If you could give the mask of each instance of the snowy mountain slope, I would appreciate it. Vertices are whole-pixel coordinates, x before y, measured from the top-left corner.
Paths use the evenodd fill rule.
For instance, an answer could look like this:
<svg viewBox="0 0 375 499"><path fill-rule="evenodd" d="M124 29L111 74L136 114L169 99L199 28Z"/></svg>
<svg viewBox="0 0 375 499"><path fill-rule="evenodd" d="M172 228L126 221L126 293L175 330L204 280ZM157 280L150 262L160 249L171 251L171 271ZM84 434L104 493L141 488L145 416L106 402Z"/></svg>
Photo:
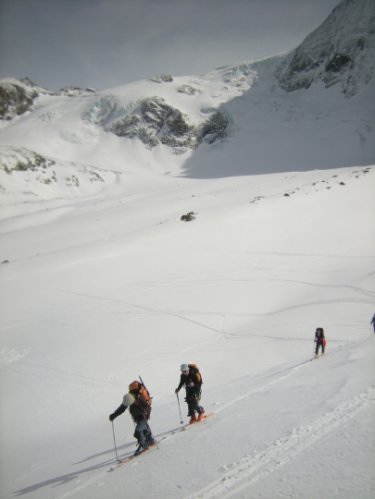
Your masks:
<svg viewBox="0 0 375 499"><path fill-rule="evenodd" d="M121 178L121 172L113 172L86 165L81 165L48 158L24 148L0 147L0 159L1 189L3 193L3 203L1 216L6 216L10 213L5 209L7 205L12 205L18 202L24 202L27 197L32 201L36 199L74 198L92 196L119 183ZM52 183L56 187L50 188Z"/></svg>
<svg viewBox="0 0 375 499"><path fill-rule="evenodd" d="M281 86L288 91L310 87L314 82L322 81L327 88L337 84L340 86L345 96L349 98L358 93L362 87L372 80L375 70L375 6L373 0L345 0L339 4L322 24L302 42L302 44L289 55L280 67L278 76Z"/></svg>
<svg viewBox="0 0 375 499"><path fill-rule="evenodd" d="M45 202L46 210L1 221L1 389L3 401L1 415L1 496L37 498L138 497L185 497L195 493L223 497L228 483L232 483L234 493L246 483L245 494L271 496L280 489L281 497L320 494L332 497L351 497L353 486L362 498L371 498L374 491L372 431L373 391L373 343L368 322L373 312L374 218L373 186L375 171L374 167L205 180L165 177L158 185L154 176L140 193L100 201L71 202L69 207L55 209ZM128 467L111 474L105 473L115 458L112 431L108 416L119 404L128 383L140 373L155 397L151 425L159 437L180 425L175 393L180 362L197 361L204 376L203 405L217 414L202 429L194 428L172 437ZM134 449L133 426L127 413L114 423L119 454L124 456ZM328 340L327 357L310 363L315 326L324 326ZM193 210L198 214L192 223L180 222L180 214ZM330 482L315 480L322 467Z"/></svg>
<svg viewBox="0 0 375 499"><path fill-rule="evenodd" d="M0 119L7 121L14 119L16 117L25 113L31 109L36 98L41 94L53 94L46 90L36 86L31 80L27 79L21 81L11 78L6 79L0 79Z"/></svg>
<svg viewBox="0 0 375 499"><path fill-rule="evenodd" d="M283 373L270 372L262 383L246 377L234 386L222 385L215 399L216 414L206 422L181 433L162 432L158 438L166 437L156 449L109 474L113 449L104 446L100 455L87 454L70 472L57 474L17 491L17 495L51 497L51 487L59 489L55 497L131 497L138 498L179 497L200 498L229 497L303 497L351 497L355 491L362 497L371 497L374 487L373 462L372 456L374 440L372 426L375 399L373 369L374 343L371 339L337 349L331 356L318 361L283 366ZM120 450L120 455L127 455L131 449L125 444ZM115 429L122 428L119 421ZM358 380L359 370L362 374Z"/></svg>
<svg viewBox="0 0 375 499"><path fill-rule="evenodd" d="M106 177L105 170L121 172L126 174L161 173L180 173L182 163L199 143L218 139L227 125L225 119L214 109L229 96L223 83L227 70L199 78L179 78L169 82L144 81L99 94L78 95L74 97L60 96L40 96L33 111L6 124L0 135L0 140L5 148L27 149L49 161L75 163L83 170L89 165L101 170L100 176ZM24 183L31 181L18 174L19 186L4 168L0 173L3 193L8 192L8 183L14 184L9 194L25 192ZM60 198L65 187L53 184L47 193L39 192L39 199ZM231 96L239 95L239 87L248 84L238 82L238 77L232 76ZM190 95L190 89L194 83L198 95ZM29 202L29 197L25 194L25 201Z"/></svg>
<svg viewBox="0 0 375 499"><path fill-rule="evenodd" d="M374 164L375 144L374 124L375 110L374 105L375 85L371 82L357 95L348 100L337 87L326 89L317 83L313 88L287 93L274 85L276 78L268 73L266 86L256 85L241 97L234 99L225 105L225 112L230 116L234 117L228 130L229 136L221 143L216 143L210 148L205 144L186 160L183 166L185 174L197 178L213 178L237 174L244 175L249 173L258 174L285 171L304 171L316 168L339 167Z"/></svg>
<svg viewBox="0 0 375 499"><path fill-rule="evenodd" d="M38 104L39 100L46 96L53 96L62 95L71 97L95 92L95 89L82 89L75 87L65 87L58 93L52 92L47 89L40 87L28 78L23 78L21 81L14 78L0 78L0 120L9 121L14 119L34 109Z"/></svg>
<svg viewBox="0 0 375 499"><path fill-rule="evenodd" d="M314 168L322 168L373 164L375 155L375 134L374 130L375 110L375 82L373 77L375 65L375 3L370 0L346 0L337 6L324 23L289 54L253 63L249 67L255 75L254 83L244 94L229 101L220 108L231 117L227 140L223 144L217 143L211 148L201 148L184 163L184 170L188 176L206 178L237 174L308 170Z"/></svg>
<svg viewBox="0 0 375 499"><path fill-rule="evenodd" d="M8 123L2 134L2 142L29 147L41 142L39 138L45 138L41 145L41 153L53 155L55 141L59 141L59 146L76 146L73 153L84 153L77 146L95 146L98 140L103 141L103 146L109 147L116 137L121 138L120 143L125 151L130 139L136 137L151 149L160 143L160 134L168 135L162 127L167 127L173 113L188 127L187 131L198 136L204 123L209 122L210 117L214 116L216 107L230 98L241 94L243 90L249 87L251 80L251 72L247 69L248 77L245 82L242 72L238 75L234 74L232 68L227 68L202 77L180 77L158 83L153 80L142 81L114 89L87 95L79 95L74 97L58 96L50 97L40 96L32 112L13 123ZM169 130L169 135L183 135L178 128ZM179 145L169 144L164 140L165 145L175 147L179 153ZM73 160L67 151L62 159ZM145 137L140 134L141 129Z"/></svg>
<svg viewBox="0 0 375 499"><path fill-rule="evenodd" d="M370 0L344 0L318 29L311 34L292 53L260 61L223 67L206 75L177 77L166 75L99 92L88 90L52 95L40 93L26 113L2 124L0 143L5 146L23 147L52 159L128 173L143 170L159 173L204 178L249 174L373 164L375 160L375 133L373 124L375 116L375 82L373 78L375 63L374 18L374 3Z"/></svg>

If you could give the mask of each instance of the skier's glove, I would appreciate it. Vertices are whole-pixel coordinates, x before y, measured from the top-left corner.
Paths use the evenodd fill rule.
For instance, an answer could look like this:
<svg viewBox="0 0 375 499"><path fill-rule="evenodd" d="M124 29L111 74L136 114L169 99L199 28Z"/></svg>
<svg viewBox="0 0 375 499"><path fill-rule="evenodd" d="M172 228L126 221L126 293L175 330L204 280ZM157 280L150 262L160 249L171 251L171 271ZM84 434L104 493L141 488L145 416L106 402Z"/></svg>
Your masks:
<svg viewBox="0 0 375 499"><path fill-rule="evenodd" d="M177 387L175 390L175 394L178 394L179 391Z"/></svg>
<svg viewBox="0 0 375 499"><path fill-rule="evenodd" d="M116 417L114 413L109 416L109 420L112 422L115 418Z"/></svg>

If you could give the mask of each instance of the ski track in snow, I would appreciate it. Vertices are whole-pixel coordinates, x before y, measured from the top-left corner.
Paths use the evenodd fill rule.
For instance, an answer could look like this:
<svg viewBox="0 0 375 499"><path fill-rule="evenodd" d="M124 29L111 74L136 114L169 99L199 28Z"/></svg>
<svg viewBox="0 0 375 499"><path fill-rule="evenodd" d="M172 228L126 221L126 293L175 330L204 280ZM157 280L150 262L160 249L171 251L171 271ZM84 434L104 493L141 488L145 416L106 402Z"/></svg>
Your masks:
<svg viewBox="0 0 375 499"><path fill-rule="evenodd" d="M106 302L124 304L137 310L153 314L170 316L179 320L190 323L214 333L219 337L232 338L241 337L244 335L224 330L224 324L227 317L261 317L275 315L299 308L319 305L324 304L351 303L373 303L372 299L374 295L374 291L351 286L330 286L340 288L348 288L369 298L368 300L356 297L348 298L334 298L330 299L305 302L275 310L261 313L229 312L226 311L222 312L214 311L185 309L181 310L177 309L162 309L144 305L138 304L123 298L114 298L95 295L62 289L60 291L65 293L90 298ZM220 328L211 326L193 318L194 315L205 316L220 316L223 320ZM252 336L268 337L274 339L285 339L274 335L270 336L252 334ZM212 338L209 338L201 344L212 342ZM188 351L196 345L191 346L183 351ZM286 282L299 282L297 281L279 280Z"/></svg>
<svg viewBox="0 0 375 499"><path fill-rule="evenodd" d="M221 477L206 486L202 489L186 497L185 499L196 499L229 498L258 481L267 477L284 465L296 458L302 453L331 432L344 425L364 409L375 403L375 385L372 385L353 398L342 403L332 410L327 412L308 425L293 429L291 433L274 441L263 450L258 450L251 454L246 455L239 460L222 466L219 471L223 473ZM310 364L310 359L297 365L286 368L284 372L271 373L272 379L232 400L214 411L216 415L229 407L254 394L263 391L270 386L278 383L293 375L302 368ZM75 488L57 496L56 499L65 499L93 485L99 486L105 483L108 469L83 480L77 479ZM166 441L171 439L186 428L181 427L167 432L159 439L158 444L162 444ZM134 465L138 461L133 461Z"/></svg>
<svg viewBox="0 0 375 499"><path fill-rule="evenodd" d="M99 474L95 474L89 479L85 480L72 490L70 490L63 494L56 497L55 499L64 499L68 497L72 496L84 489L93 485L101 485L105 483L106 479L106 474L110 471L116 471L116 463L113 467L113 461L111 467L111 463L108 463L108 466L105 471L103 471ZM168 430L158 441L157 439L156 450L158 450L160 444L174 437L178 433L182 431L186 430L186 426L182 426L184 427L177 428L168 432ZM120 467L129 465L131 462L133 466L137 464L137 459L133 459L127 463L120 464L119 468ZM133 454L130 454L121 458L125 459ZM75 482L78 484L81 480L79 479Z"/></svg>
<svg viewBox="0 0 375 499"><path fill-rule="evenodd" d="M194 494L190 495L185 499L209 499L218 497L225 498L231 497L258 481L265 478L290 461L294 459L311 446L331 432L344 425L362 410L375 402L375 385L372 385L355 397L341 404L309 424L295 429L287 436L277 440L269 445L263 450L245 456L238 461L224 466L220 469L225 472L220 478Z"/></svg>
<svg viewBox="0 0 375 499"><path fill-rule="evenodd" d="M215 415L243 399L247 398L253 394L260 392L272 385L282 381L295 373L297 370L310 363L310 361L305 361L300 364L287 368L282 376L279 371L275 373L271 373L272 379L259 387L255 388L232 400L226 404L215 410ZM76 479L77 487L62 494L56 497L56 499L65 499L68 497L73 496L82 490L94 485L99 485L106 480L106 474L108 469L97 474L94 474L93 476L81 481L81 479ZM158 445L163 443L168 440L175 437L177 434L186 429L184 426L164 433L158 441ZM132 461L133 465L137 463L137 461ZM202 497L201 494L195 497ZM277 378L273 378L276 374ZM111 466L109 462L107 466Z"/></svg>

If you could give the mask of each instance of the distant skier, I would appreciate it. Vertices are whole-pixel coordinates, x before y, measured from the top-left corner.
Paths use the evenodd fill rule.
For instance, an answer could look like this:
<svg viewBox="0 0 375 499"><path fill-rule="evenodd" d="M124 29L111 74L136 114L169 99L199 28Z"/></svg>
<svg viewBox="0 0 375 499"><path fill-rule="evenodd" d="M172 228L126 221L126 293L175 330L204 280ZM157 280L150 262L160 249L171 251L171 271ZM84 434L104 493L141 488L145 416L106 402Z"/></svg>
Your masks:
<svg viewBox="0 0 375 499"><path fill-rule="evenodd" d="M192 424L203 419L204 415L204 409L199 404L201 396L202 378L198 368L195 364L182 364L180 368L181 372L180 381L178 386L175 391L176 395L185 384L186 396L185 400L188 405L188 416L190 416L189 424Z"/></svg>
<svg viewBox="0 0 375 499"><path fill-rule="evenodd" d="M371 325L372 323L374 332L375 334L375 314L374 314L370 323Z"/></svg>
<svg viewBox="0 0 375 499"><path fill-rule="evenodd" d="M129 392L124 395L122 404L109 416L109 420L112 421L117 417L126 411L127 407L129 407L129 411L136 425L134 435L138 442L138 446L134 455L136 455L149 448L149 446L155 443L148 421L150 417L151 409L151 398L147 390L141 382L133 381L129 386Z"/></svg>
<svg viewBox="0 0 375 499"><path fill-rule="evenodd" d="M315 335L315 341L316 345L315 352L315 358L317 358L319 354L319 350L321 346L322 352L322 356L325 352L326 341L323 328L318 327L316 330Z"/></svg>

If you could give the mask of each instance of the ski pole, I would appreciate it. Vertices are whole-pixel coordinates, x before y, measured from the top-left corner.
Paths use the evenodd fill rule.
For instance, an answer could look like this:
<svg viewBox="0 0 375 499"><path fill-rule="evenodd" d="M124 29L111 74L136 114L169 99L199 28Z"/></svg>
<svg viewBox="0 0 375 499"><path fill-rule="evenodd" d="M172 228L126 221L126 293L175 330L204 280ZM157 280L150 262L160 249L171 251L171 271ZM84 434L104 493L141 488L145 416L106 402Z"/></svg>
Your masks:
<svg viewBox="0 0 375 499"><path fill-rule="evenodd" d="M112 428L113 434L114 446L116 458L117 461L119 461L118 455L117 452L116 438L115 437L114 424L112 420Z"/></svg>
<svg viewBox="0 0 375 499"><path fill-rule="evenodd" d="M183 421L182 416L180 403L179 398L178 391L176 394L177 398L179 411L180 419L180 424L183 424Z"/></svg>

